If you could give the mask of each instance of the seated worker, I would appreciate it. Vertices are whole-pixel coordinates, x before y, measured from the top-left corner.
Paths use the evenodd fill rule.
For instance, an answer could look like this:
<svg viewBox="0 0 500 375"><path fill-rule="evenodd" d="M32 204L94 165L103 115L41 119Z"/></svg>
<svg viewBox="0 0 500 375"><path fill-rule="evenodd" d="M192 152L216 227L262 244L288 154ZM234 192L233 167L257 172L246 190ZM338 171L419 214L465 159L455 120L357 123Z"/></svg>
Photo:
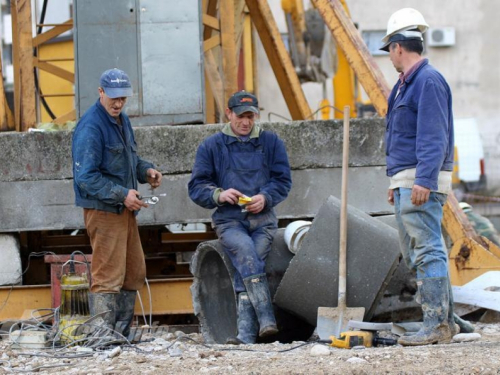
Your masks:
<svg viewBox="0 0 500 375"><path fill-rule="evenodd" d="M274 208L287 197L292 185L288 158L283 141L274 133L263 130L255 123L259 116L258 100L253 94L242 91L234 94L228 101L228 107L225 111L229 121L220 131L204 140L198 148L191 178L188 185L189 196L196 204L208 209L217 208L212 216L213 225L224 250L231 260L236 270L234 277L234 287L238 297L238 336L227 341L232 344L255 343L257 336L264 337L278 332L270 293L265 271L265 264L277 227L278 222ZM252 200L243 209L238 204L241 197L248 197Z"/></svg>
<svg viewBox="0 0 500 375"><path fill-rule="evenodd" d="M500 237L496 229L493 225L490 220L483 216L474 212L472 206L465 202L460 202L459 205L463 212L464 212L478 235L485 237L496 245L500 247Z"/></svg>

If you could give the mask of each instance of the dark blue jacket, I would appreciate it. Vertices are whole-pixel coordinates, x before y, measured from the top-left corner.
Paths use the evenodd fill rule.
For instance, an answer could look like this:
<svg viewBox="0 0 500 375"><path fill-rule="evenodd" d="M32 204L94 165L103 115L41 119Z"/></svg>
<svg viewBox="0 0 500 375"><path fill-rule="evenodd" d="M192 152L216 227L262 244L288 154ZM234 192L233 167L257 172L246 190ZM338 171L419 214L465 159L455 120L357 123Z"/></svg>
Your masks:
<svg viewBox="0 0 500 375"><path fill-rule="evenodd" d="M395 85L390 95L388 104L386 136L387 175L392 176L405 169L416 168L416 177L415 184L437 191L437 180L440 171L453 171L454 141L452 105L452 97L450 89L443 76L425 60L419 68L408 77L396 97L399 81Z"/></svg>
<svg viewBox="0 0 500 375"><path fill-rule="evenodd" d="M124 113L120 114L123 134L114 118L109 115L98 100L81 118L74 132L72 146L75 204L80 207L100 210L117 213L121 213L124 208L123 203L130 189L137 189L137 182L146 183L146 173L149 168L154 168L153 164L145 161L137 156L137 147L129 118Z"/></svg>
<svg viewBox="0 0 500 375"><path fill-rule="evenodd" d="M259 136L244 142L235 137L220 132L205 139L198 148L190 182L188 186L190 198L197 204L208 209L217 208L213 215L214 225L229 220L245 220L247 213L241 213L241 206L226 204L220 205L213 200L214 189L221 188L225 190L233 188L250 197L257 194L264 194L267 203L262 213L271 210L288 196L292 184L289 164L285 146L275 133L261 130Z"/></svg>

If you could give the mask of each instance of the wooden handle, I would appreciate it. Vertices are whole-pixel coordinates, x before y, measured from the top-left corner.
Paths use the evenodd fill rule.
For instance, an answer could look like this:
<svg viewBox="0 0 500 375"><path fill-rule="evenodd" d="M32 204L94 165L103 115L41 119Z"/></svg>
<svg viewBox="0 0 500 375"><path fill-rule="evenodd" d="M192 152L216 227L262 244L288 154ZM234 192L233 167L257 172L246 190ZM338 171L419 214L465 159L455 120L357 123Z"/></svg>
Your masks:
<svg viewBox="0 0 500 375"><path fill-rule="evenodd" d="M340 228L339 259L339 280L338 303L338 307L346 306L346 289L347 267L347 255L346 251L347 243L347 198L348 176L349 148L349 135L350 107L345 105L344 110L343 135L343 149L342 172L341 197Z"/></svg>

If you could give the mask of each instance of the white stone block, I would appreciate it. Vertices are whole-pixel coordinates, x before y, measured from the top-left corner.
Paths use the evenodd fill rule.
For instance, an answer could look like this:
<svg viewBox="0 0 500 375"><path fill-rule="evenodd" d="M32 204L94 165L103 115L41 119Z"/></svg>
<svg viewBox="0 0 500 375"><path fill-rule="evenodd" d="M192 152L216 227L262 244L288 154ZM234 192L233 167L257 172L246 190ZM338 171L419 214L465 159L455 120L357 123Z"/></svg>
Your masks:
<svg viewBox="0 0 500 375"><path fill-rule="evenodd" d="M20 243L14 235L6 234L0 234L0 285L14 285L22 283L22 268L20 252Z"/></svg>

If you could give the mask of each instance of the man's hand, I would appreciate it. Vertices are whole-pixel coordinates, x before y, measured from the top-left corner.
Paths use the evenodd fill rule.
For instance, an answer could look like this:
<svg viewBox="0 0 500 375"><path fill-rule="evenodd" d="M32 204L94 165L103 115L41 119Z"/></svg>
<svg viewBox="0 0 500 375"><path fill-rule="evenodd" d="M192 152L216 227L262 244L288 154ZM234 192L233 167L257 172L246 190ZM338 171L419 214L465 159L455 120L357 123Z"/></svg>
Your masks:
<svg viewBox="0 0 500 375"><path fill-rule="evenodd" d="M134 189L130 189L124 203L128 210L133 211L137 211L141 209L143 207L148 207L148 205L142 201L143 200L138 199L139 193L138 191Z"/></svg>
<svg viewBox="0 0 500 375"><path fill-rule="evenodd" d="M224 203L228 203L232 205L237 204L238 202L238 198L244 196L244 194L243 194L237 190L232 188L230 188L230 189L222 191L219 196L218 200L220 204Z"/></svg>
<svg viewBox="0 0 500 375"><path fill-rule="evenodd" d="M418 185L414 185L412 189L412 193L411 198L412 204L416 206L419 206L426 203L429 199L430 193L430 189Z"/></svg>
<svg viewBox="0 0 500 375"><path fill-rule="evenodd" d="M388 192L388 203L393 206L394 206L394 191L393 189L389 189Z"/></svg>
<svg viewBox="0 0 500 375"><path fill-rule="evenodd" d="M264 195L260 194L253 196L251 202L246 205L246 210L251 213L256 214L260 212L264 209L266 202Z"/></svg>
<svg viewBox="0 0 500 375"><path fill-rule="evenodd" d="M147 171L147 181L150 185L153 190L161 185L162 174L156 170L150 167Z"/></svg>

